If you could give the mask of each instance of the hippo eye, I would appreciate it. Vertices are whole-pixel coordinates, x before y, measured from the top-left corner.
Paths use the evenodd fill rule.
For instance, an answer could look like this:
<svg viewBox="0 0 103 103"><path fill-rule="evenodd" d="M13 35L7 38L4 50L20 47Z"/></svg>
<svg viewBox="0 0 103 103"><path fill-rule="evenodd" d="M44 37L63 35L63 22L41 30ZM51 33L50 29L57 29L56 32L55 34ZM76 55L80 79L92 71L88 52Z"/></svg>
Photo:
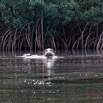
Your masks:
<svg viewBox="0 0 103 103"><path fill-rule="evenodd" d="M54 52L52 51L54 50L50 49L51 52Z"/></svg>

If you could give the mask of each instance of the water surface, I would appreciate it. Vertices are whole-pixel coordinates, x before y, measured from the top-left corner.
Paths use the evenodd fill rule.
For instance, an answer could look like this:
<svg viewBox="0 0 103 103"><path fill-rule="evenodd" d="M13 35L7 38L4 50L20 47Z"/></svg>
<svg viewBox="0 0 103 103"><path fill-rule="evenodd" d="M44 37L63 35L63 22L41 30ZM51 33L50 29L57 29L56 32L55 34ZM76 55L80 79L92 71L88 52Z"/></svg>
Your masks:
<svg viewBox="0 0 103 103"><path fill-rule="evenodd" d="M102 103L103 101L103 56L102 52L94 51L57 51L57 53L58 57L64 57L62 58L56 58L58 59L52 60L48 60L50 61L39 59L25 59L20 57L16 57L21 55L25 52L19 53L1 53L0 58L0 102L3 103Z"/></svg>

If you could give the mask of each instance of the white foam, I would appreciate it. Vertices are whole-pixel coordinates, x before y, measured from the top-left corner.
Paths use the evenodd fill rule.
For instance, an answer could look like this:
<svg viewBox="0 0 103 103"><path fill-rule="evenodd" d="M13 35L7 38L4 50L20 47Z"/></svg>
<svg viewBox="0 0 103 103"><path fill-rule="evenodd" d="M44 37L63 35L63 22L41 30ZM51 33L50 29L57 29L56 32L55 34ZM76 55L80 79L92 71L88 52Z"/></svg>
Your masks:
<svg viewBox="0 0 103 103"><path fill-rule="evenodd" d="M47 57L43 55L39 55L35 54L36 55L32 55L29 53L25 54L21 55L23 56L17 56L15 57L20 57L26 59L46 59ZM64 57L56 56L52 56L52 59L62 58Z"/></svg>
<svg viewBox="0 0 103 103"><path fill-rule="evenodd" d="M26 56L23 58L28 59L42 59L46 57L42 55L29 55L31 56Z"/></svg>

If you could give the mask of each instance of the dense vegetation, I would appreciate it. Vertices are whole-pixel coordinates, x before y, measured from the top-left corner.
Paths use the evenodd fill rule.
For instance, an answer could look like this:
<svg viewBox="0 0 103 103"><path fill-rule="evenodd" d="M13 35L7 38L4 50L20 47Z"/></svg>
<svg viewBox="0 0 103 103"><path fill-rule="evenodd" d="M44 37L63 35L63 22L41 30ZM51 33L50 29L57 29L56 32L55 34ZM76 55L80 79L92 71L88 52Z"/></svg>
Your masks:
<svg viewBox="0 0 103 103"><path fill-rule="evenodd" d="M92 49L90 48L97 49L102 49L103 47L103 0L1 0L0 3L0 49L4 51L5 50L18 50L27 49L31 50L36 49L43 49L49 47L51 47L55 49Z"/></svg>

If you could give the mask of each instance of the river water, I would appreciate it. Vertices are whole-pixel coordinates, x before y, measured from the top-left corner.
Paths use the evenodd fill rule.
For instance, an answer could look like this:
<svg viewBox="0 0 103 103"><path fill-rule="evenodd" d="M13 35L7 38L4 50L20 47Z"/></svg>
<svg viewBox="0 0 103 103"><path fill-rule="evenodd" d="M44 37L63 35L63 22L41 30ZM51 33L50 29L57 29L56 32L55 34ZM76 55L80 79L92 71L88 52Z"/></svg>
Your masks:
<svg viewBox="0 0 103 103"><path fill-rule="evenodd" d="M34 59L26 59L22 57L18 57L22 55L26 52L16 53L0 53L0 103L103 103L103 53L99 51L57 51L56 54L59 57L54 60L50 59L51 60Z"/></svg>

